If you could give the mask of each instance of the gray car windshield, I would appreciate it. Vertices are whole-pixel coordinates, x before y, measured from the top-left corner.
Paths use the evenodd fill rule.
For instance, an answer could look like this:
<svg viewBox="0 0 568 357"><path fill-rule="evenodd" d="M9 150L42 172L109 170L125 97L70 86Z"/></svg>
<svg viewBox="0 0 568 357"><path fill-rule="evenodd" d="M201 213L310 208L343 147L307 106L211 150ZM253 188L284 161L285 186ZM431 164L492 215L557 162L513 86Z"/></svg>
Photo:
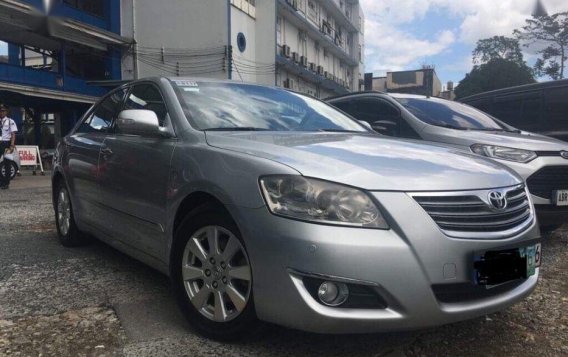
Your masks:
<svg viewBox="0 0 568 357"><path fill-rule="evenodd" d="M249 84L209 82L174 80L173 83L188 120L196 128L202 130L235 130L306 131L357 132L369 132L362 125L326 104L310 97L280 89Z"/></svg>
<svg viewBox="0 0 568 357"><path fill-rule="evenodd" d="M420 120L426 123L437 126L466 130L487 130L491 131L495 130L500 131L508 129L501 125L490 116L472 107L463 104L435 98L403 98L394 98Z"/></svg>

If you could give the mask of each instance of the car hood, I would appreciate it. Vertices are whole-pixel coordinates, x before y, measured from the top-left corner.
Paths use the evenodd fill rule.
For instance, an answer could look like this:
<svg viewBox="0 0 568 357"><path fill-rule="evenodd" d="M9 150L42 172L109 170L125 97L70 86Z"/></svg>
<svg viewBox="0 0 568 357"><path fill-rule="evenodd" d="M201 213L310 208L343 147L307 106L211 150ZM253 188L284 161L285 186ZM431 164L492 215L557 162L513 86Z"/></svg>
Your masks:
<svg viewBox="0 0 568 357"><path fill-rule="evenodd" d="M536 151L557 151L568 150L568 143L554 138L528 132L515 133L511 132L473 131L452 129L428 126L423 131L423 139L439 142L463 146L470 146L477 143L482 144L487 144Z"/></svg>
<svg viewBox="0 0 568 357"><path fill-rule="evenodd" d="M207 132L206 137L208 144L214 147L241 152L275 161L293 168L303 175L341 183L370 190L419 191L465 190L503 187L522 183L521 179L512 171L497 163L459 150L440 146L428 145L419 142L390 139L370 134L275 132Z"/></svg>

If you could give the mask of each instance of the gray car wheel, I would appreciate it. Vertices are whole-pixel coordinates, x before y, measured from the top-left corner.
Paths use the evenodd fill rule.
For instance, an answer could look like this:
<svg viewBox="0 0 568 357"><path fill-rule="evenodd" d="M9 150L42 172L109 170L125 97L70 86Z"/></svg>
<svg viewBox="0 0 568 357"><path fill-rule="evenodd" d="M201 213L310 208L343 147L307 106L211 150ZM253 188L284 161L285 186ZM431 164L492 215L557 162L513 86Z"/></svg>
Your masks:
<svg viewBox="0 0 568 357"><path fill-rule="evenodd" d="M252 293L253 280L251 264L244 244L237 227L224 210L211 206L192 213L183 221L176 233L176 241L172 262L172 278L178 301L188 320L199 332L207 337L223 340L232 340L250 334L257 322Z"/></svg>
<svg viewBox="0 0 568 357"><path fill-rule="evenodd" d="M62 245L68 247L79 246L88 243L88 237L77 228L74 217L72 204L70 195L68 190L64 184L60 183L57 187L54 198L54 208L56 225L59 239Z"/></svg>

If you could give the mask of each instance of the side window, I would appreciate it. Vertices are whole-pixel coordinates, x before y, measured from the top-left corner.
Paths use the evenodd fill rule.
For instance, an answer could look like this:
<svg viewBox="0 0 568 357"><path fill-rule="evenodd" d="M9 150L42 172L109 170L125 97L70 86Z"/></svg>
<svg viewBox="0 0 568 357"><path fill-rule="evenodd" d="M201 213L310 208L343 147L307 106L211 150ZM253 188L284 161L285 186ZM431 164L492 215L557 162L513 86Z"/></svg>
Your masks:
<svg viewBox="0 0 568 357"><path fill-rule="evenodd" d="M148 84L141 84L133 87L126 100L125 109L140 109L151 110L155 112L158 118L160 126L164 126L168 112L162 96L159 91L154 85Z"/></svg>
<svg viewBox="0 0 568 357"><path fill-rule="evenodd" d="M330 103L334 106L348 114L353 115L353 114L350 109L351 108L350 103L352 102L348 101L338 101L340 102L336 102Z"/></svg>
<svg viewBox="0 0 568 357"><path fill-rule="evenodd" d="M542 130L538 127L542 128L542 123L540 119L542 111L541 99L539 96L535 97L528 97L523 99L522 110L522 114L520 119L520 123L521 127L529 130L536 129L537 131Z"/></svg>
<svg viewBox="0 0 568 357"><path fill-rule="evenodd" d="M121 89L111 94L107 97L95 107L91 115L88 116L81 124L76 131L76 133L90 133L97 132L104 133L108 132L111 127L114 120L118 115L118 114L121 109L124 97L126 93L126 89Z"/></svg>
<svg viewBox="0 0 568 357"><path fill-rule="evenodd" d="M522 100L517 96L506 97L496 98L494 108L493 115L499 119L509 124L522 129L524 127L520 121L522 108Z"/></svg>
<svg viewBox="0 0 568 357"><path fill-rule="evenodd" d="M402 119L399 110L389 103L375 98L361 98L363 99L353 100L350 111L355 118L368 122L372 126L375 131L385 135L398 137L401 136L401 128L403 120Z"/></svg>
<svg viewBox="0 0 568 357"><path fill-rule="evenodd" d="M546 91L546 102L545 113L550 129L555 130L567 130L568 126L568 87L561 88L553 88Z"/></svg>

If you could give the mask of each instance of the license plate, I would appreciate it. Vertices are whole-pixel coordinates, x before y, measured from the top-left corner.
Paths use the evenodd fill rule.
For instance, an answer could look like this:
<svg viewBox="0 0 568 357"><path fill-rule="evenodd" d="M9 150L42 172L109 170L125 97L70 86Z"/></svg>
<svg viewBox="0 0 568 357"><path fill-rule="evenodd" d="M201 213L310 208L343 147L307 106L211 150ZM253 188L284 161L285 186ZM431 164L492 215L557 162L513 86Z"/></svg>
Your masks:
<svg viewBox="0 0 568 357"><path fill-rule="evenodd" d="M554 191L554 193L553 197L555 197L555 204L558 206L568 206L568 190L556 190L558 191Z"/></svg>
<svg viewBox="0 0 568 357"><path fill-rule="evenodd" d="M494 251L488 251L476 258L474 264L474 280L476 284L485 286L489 288L500 284L519 279L525 279L535 274L537 269L541 264L541 244L537 243L526 247Z"/></svg>

